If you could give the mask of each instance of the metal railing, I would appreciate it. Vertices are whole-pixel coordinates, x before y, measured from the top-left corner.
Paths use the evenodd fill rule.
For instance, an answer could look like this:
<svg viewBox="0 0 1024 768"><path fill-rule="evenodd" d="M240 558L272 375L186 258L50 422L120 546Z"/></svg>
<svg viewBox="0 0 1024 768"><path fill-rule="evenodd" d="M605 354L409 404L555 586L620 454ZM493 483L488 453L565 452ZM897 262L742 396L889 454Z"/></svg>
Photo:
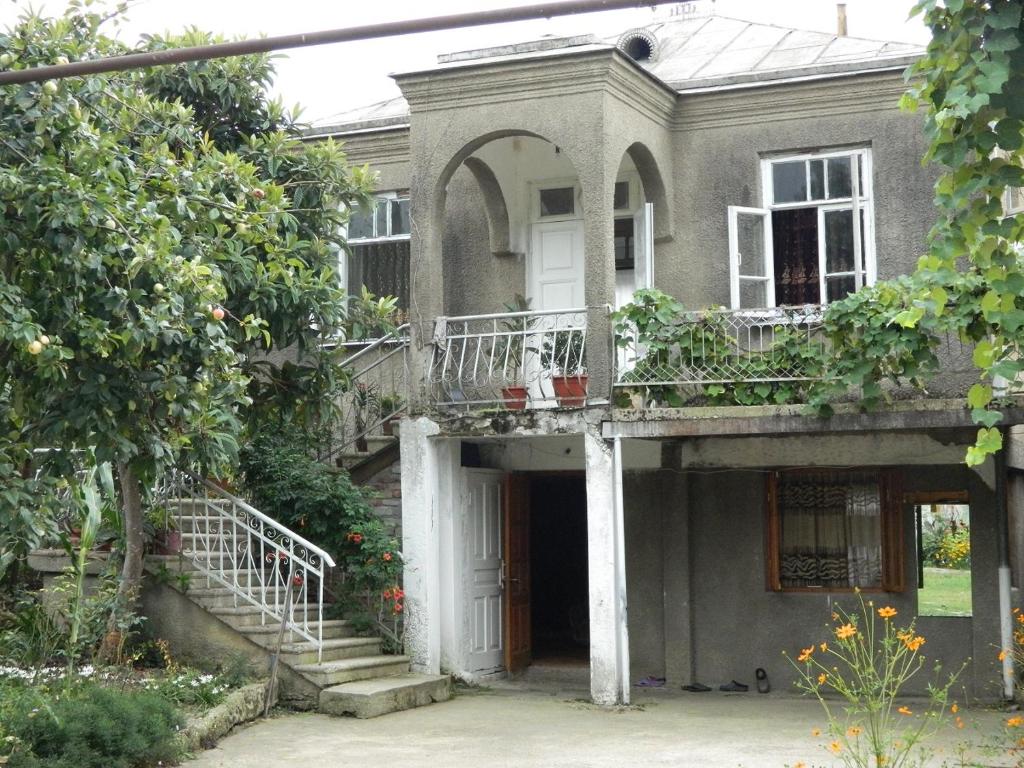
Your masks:
<svg viewBox="0 0 1024 768"><path fill-rule="evenodd" d="M205 577L207 587L218 585L228 589L233 607L254 606L260 609L260 621L280 623L285 619L288 590L294 595L287 612L286 628L315 645L320 661L323 647L324 585L326 570L336 564L328 553L264 514L246 502L209 481L180 469L168 474L157 490L156 502L165 506L168 531L177 531L179 553Z"/></svg>
<svg viewBox="0 0 1024 768"><path fill-rule="evenodd" d="M409 326L405 323L386 336L368 343L346 342L341 346L358 350L342 360L342 365L350 372L348 386L337 403L339 415L338 425L332 437L329 455L333 456L354 448L359 452L366 452L368 438L390 436L390 426L396 418L407 411L410 394L410 380L408 354L409 344Z"/></svg>
<svg viewBox="0 0 1024 768"><path fill-rule="evenodd" d="M826 342L821 330L822 308L814 304L796 307L736 310L712 309L684 313L666 327L658 330L657 338L645 344L634 330L616 335L618 353L614 386L619 388L685 385L700 385L813 380L822 374L813 364Z"/></svg>
<svg viewBox="0 0 1024 768"><path fill-rule="evenodd" d="M434 404L448 407L494 405L513 410L522 410L529 407L582 407L586 402L588 381L585 352L587 329L587 311L583 308L563 310L530 311L437 318L428 384Z"/></svg>

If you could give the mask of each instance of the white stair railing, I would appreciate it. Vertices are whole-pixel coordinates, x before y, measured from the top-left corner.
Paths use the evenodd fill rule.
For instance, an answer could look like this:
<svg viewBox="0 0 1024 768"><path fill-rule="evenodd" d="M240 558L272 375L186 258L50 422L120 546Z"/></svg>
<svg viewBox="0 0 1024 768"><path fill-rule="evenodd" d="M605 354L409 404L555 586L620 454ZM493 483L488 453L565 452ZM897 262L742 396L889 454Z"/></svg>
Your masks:
<svg viewBox="0 0 1024 768"><path fill-rule="evenodd" d="M323 649L324 581L327 569L336 565L328 553L264 514L246 502L211 482L186 471L177 470L170 473L158 489L157 503L165 505L169 528L176 529L180 536L180 554L204 576L208 587L216 585L228 588L234 608L248 605L260 608L260 623L280 623L288 612L286 627L297 635L314 644L320 661ZM294 592L290 606L286 600L288 590Z"/></svg>

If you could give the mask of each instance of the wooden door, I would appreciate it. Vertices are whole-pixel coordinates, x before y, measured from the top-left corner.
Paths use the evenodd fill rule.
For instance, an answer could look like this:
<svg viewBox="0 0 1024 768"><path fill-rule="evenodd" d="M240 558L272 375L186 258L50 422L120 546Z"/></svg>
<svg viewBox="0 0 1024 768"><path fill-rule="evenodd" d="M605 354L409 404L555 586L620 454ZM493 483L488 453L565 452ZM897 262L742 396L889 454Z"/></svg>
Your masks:
<svg viewBox="0 0 1024 768"><path fill-rule="evenodd" d="M505 477L504 549L506 626L506 668L510 674L520 671L530 664L532 655L532 639L530 593L531 589L530 567L529 482L528 476L521 474L510 474Z"/></svg>

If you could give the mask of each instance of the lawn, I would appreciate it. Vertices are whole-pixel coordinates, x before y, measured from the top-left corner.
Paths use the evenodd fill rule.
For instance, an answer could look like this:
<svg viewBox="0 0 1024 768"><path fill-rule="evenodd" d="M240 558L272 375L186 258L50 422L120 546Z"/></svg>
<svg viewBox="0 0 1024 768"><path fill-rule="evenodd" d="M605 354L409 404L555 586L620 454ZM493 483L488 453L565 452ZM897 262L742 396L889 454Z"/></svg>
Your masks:
<svg viewBox="0 0 1024 768"><path fill-rule="evenodd" d="M971 589L971 577L970 570L963 570L928 567L924 568L924 588L918 591L918 616L970 616L972 612Z"/></svg>

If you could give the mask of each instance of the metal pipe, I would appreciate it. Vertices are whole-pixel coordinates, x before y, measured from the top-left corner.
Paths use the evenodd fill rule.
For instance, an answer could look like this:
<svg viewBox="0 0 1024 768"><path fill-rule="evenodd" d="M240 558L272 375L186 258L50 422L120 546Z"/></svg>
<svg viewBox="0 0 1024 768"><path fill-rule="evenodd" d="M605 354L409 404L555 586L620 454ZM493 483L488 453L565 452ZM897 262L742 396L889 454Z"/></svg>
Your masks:
<svg viewBox="0 0 1024 768"><path fill-rule="evenodd" d="M1000 627L1000 644L1003 651L1002 668L1003 696L1008 701L1013 701L1014 695L1013 623L1011 612L1011 573L1009 553L1009 521L1007 503L1006 476L1007 468L1005 455L1008 436L1007 430L1001 430L1003 437L1003 449L996 453L994 459L996 508L996 533L999 563L998 570L998 595Z"/></svg>
<svg viewBox="0 0 1024 768"><path fill-rule="evenodd" d="M438 16L336 29L138 53L0 72L0 85L18 84L213 59L396 36L603 11L648 7L680 2L680 0L568 0L563 2L551 2L519 7Z"/></svg>

